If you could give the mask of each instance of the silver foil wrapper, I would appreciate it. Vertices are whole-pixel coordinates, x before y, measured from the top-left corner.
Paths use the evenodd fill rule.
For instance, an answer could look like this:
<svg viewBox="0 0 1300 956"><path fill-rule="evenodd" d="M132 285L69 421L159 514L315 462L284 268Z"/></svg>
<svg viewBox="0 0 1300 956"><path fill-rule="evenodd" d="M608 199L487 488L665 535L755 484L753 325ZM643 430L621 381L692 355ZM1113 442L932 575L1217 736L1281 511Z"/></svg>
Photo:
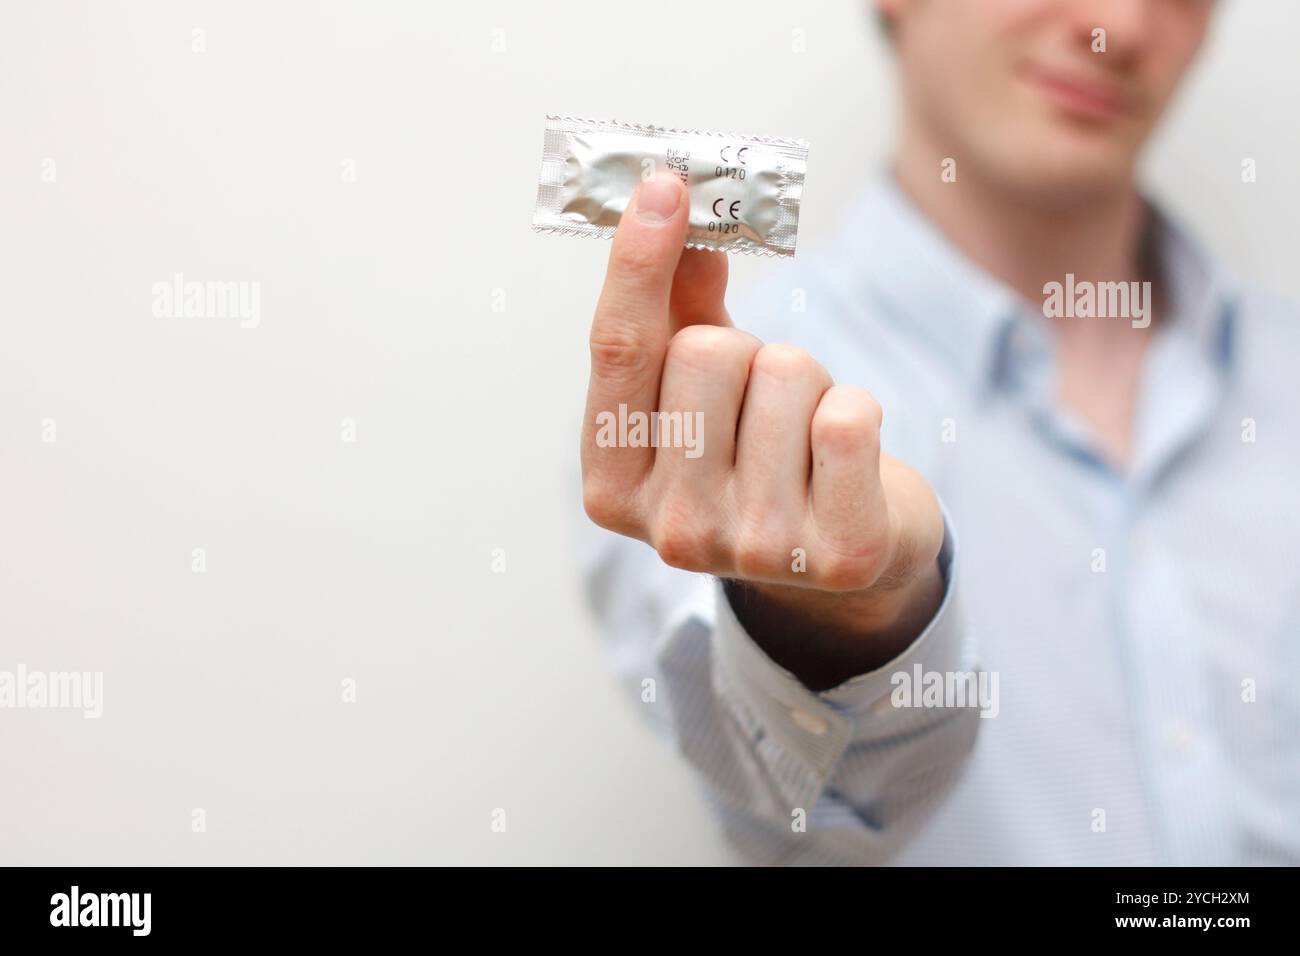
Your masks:
<svg viewBox="0 0 1300 956"><path fill-rule="evenodd" d="M533 223L534 230L569 235L611 237L639 182L664 169L679 176L688 188L691 203L687 247L788 257L794 256L808 145L802 141L674 129L563 116L547 116L541 174Z"/></svg>

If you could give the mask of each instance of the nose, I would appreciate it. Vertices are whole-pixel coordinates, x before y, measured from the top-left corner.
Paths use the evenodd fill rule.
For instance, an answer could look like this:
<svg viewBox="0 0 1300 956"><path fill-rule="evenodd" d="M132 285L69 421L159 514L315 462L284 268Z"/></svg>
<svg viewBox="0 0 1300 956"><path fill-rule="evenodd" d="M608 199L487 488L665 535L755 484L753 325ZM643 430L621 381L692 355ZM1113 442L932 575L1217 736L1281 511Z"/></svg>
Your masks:
<svg viewBox="0 0 1300 956"><path fill-rule="evenodd" d="M1147 43L1151 20L1150 0L1071 0L1073 29L1081 39L1085 39L1089 49L1099 53L1098 44L1104 40L1104 52L1110 58L1127 61L1135 57ZM1098 35L1097 30L1105 31Z"/></svg>

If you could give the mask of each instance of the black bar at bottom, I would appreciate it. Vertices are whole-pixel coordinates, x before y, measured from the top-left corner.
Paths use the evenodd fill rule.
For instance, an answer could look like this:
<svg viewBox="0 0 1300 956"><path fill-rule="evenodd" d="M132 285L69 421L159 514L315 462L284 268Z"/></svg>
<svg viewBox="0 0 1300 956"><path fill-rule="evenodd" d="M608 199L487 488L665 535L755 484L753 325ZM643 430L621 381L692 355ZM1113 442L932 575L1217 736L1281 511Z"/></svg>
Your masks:
<svg viewBox="0 0 1300 956"><path fill-rule="evenodd" d="M150 939L168 943L321 942L331 946L405 940L415 933L431 943L451 942L467 931L475 941L496 942L513 934L533 945L578 938L633 948L697 944L706 939L733 942L793 934L806 946L823 945L827 934L867 941L1020 940L1091 938L1099 935L1184 941L1195 935L1229 944L1243 933L1292 931L1298 914L1295 871L1283 869L879 869L797 870L755 869L95 868L9 869L0 871L0 936L7 945L23 941L147 945ZM594 928L612 923L615 935Z"/></svg>

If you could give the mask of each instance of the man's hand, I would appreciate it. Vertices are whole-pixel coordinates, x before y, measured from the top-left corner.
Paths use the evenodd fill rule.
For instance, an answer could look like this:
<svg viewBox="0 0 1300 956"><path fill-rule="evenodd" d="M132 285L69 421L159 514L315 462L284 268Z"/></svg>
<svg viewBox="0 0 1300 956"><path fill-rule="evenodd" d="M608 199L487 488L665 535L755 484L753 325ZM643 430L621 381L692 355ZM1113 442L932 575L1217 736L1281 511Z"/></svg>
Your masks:
<svg viewBox="0 0 1300 956"><path fill-rule="evenodd" d="M935 497L921 476L880 450L881 408L865 389L836 383L809 354L789 345L768 345L732 326L723 303L728 271L725 253L683 249L689 208L686 190L675 177L663 174L642 184L619 225L590 335L591 373L582 439L584 501L587 514L602 527L645 541L672 567L722 576L737 617L766 653L816 691L884 664L906 647L932 617L943 594L937 560L944 528ZM622 404L626 418L676 412L703 424L698 456L659 440L660 447L621 447L609 441Z"/></svg>

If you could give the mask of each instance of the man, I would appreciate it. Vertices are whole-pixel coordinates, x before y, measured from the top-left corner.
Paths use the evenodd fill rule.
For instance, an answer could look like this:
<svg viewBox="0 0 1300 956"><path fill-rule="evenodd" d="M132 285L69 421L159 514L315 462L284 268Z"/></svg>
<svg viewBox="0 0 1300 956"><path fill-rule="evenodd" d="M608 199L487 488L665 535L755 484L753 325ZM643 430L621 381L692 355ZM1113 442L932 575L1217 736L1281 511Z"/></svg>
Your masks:
<svg viewBox="0 0 1300 956"><path fill-rule="evenodd" d="M1214 4L1200 0L876 0L899 65L902 121L891 172L847 218L842 236L730 315L724 304L726 256L683 249L686 193L670 176L644 182L618 230L591 332L592 367L582 445L585 510L607 534L591 575L592 598L627 676L656 688L655 707L710 790L734 843L753 861L962 864L1226 864L1300 861L1300 574L1292 557L1300 526L1292 488L1300 443L1300 392L1292 365L1300 340L1294 312L1236 285L1198 246L1145 203L1134 184L1137 156L1203 41ZM632 410L703 412L705 453L596 446L596 415L623 402Z"/></svg>

